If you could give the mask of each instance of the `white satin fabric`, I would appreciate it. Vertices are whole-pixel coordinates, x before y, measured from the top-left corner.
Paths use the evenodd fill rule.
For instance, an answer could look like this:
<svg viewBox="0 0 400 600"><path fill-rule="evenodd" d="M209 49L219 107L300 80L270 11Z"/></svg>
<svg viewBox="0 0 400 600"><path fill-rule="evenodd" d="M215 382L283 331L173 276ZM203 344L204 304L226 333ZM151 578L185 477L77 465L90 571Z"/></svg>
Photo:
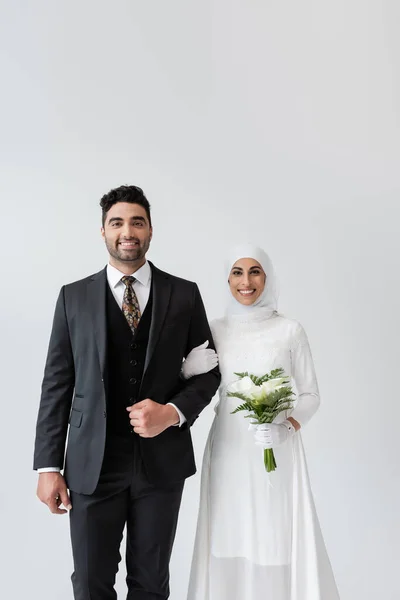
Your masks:
<svg viewBox="0 0 400 600"><path fill-rule="evenodd" d="M338 600L339 596L319 525L311 490L300 432L296 433L287 443L274 450L278 469L268 476L263 465L263 450L256 446L243 413L230 414L240 401L226 396L226 386L236 379L234 372L247 370L260 376L277 367L283 367L292 378L297 394L297 405L292 412L282 413L278 420L283 420L291 414L303 424L313 415L319 404L318 389L311 354L304 329L296 322L277 315L267 319L262 309L228 316L211 324L219 358L222 377L219 401L205 451L202 470L201 497L195 545L187 600Z"/></svg>

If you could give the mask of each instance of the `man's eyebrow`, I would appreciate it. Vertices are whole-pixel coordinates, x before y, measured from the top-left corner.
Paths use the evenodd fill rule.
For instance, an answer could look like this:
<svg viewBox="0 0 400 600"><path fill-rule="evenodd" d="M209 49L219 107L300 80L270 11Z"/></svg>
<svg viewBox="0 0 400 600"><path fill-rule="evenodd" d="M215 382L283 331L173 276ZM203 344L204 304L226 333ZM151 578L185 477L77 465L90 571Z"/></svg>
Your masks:
<svg viewBox="0 0 400 600"><path fill-rule="evenodd" d="M134 216L129 218L132 220L138 221L137 220L145 222L145 218L142 216ZM111 217L108 222L109 223L115 222L118 221L123 221L123 218L121 217Z"/></svg>

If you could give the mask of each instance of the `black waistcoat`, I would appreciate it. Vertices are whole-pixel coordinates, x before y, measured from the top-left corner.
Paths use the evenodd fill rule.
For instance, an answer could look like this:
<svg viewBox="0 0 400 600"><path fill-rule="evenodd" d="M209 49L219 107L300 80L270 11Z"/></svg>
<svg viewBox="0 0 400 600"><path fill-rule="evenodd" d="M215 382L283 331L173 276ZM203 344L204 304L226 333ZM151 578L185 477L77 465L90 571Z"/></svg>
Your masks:
<svg viewBox="0 0 400 600"><path fill-rule="evenodd" d="M132 429L129 422L129 418L126 407L139 400L138 396L143 373L151 323L152 303L152 287L148 302L134 336L128 324L111 291L107 284L107 430L109 434L126 435L132 435Z"/></svg>

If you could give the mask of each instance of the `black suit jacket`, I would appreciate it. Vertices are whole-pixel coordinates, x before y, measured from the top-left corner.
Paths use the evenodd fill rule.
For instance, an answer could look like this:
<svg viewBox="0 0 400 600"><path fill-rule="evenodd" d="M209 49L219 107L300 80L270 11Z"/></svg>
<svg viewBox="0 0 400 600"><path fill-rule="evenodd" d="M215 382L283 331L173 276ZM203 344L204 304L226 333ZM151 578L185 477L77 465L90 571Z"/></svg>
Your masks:
<svg viewBox="0 0 400 600"><path fill-rule="evenodd" d="M106 268L97 274L63 287L57 301L45 370L37 424L34 461L34 469L53 466L63 468L69 488L79 493L90 494L95 490L101 469L106 439L107 349L106 298ZM150 263L152 271L153 298L152 319L139 399L149 398L162 404L172 401L185 415L187 422L183 427L171 427L154 438L139 438L141 454L149 480L154 483L181 480L195 473L195 466L190 427L203 409L211 400L219 385L220 377L218 368L183 382L179 377L183 358L196 346L208 339L212 349L214 345L199 290L196 284L165 273ZM65 443L69 426L67 449Z"/></svg>

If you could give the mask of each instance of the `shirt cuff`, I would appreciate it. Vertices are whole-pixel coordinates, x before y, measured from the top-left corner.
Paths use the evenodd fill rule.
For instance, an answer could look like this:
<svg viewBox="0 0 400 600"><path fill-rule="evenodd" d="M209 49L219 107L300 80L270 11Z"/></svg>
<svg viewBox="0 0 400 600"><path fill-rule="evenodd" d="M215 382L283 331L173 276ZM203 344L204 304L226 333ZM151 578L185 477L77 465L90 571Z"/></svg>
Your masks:
<svg viewBox="0 0 400 600"><path fill-rule="evenodd" d="M39 473L56 472L60 472L61 470L60 468L56 467L50 467L46 468L41 468L37 469L38 474Z"/></svg>
<svg viewBox="0 0 400 600"><path fill-rule="evenodd" d="M180 422L174 425L174 426L178 426L180 427L186 422L186 418L176 405L170 402L166 404L173 406L177 412L179 417Z"/></svg>

